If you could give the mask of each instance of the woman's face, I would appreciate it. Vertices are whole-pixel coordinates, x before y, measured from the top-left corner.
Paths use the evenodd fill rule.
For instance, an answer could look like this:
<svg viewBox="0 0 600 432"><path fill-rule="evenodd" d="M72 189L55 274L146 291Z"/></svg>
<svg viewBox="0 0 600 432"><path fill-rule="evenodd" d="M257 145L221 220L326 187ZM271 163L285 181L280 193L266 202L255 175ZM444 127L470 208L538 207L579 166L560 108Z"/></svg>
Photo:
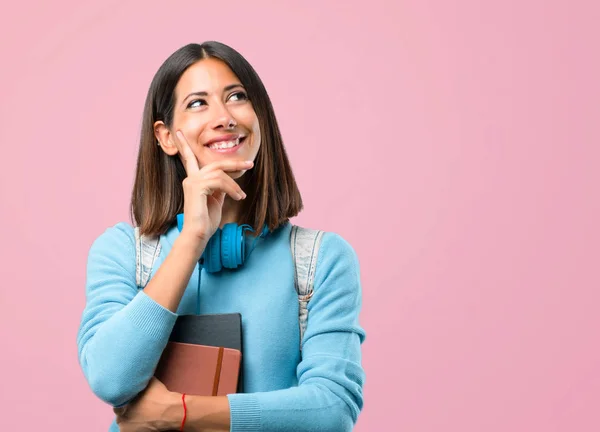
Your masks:
<svg viewBox="0 0 600 432"><path fill-rule="evenodd" d="M177 140L176 132L180 129L197 158L200 168L215 161L226 159L249 160L255 161L261 142L261 137L258 119L251 103L248 99L246 91L239 80L224 62L216 59L209 58L201 60L189 67L181 77L175 89L174 114L172 127L168 129L159 121L155 126L156 134L164 151L170 154L177 154L177 149L166 141ZM241 172L231 176L235 178L242 176Z"/></svg>

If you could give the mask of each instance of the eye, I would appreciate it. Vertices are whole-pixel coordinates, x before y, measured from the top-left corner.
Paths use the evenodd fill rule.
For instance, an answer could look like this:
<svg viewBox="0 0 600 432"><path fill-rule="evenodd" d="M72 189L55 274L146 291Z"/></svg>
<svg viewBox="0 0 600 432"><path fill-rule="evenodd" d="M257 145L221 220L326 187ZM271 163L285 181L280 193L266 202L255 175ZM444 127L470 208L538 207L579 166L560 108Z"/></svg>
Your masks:
<svg viewBox="0 0 600 432"><path fill-rule="evenodd" d="M229 100L240 101L248 100L248 96L243 92L240 91L240 92L233 93L229 98Z"/></svg>
<svg viewBox="0 0 600 432"><path fill-rule="evenodd" d="M194 108L198 107L202 105L206 105L206 102L202 99L197 99L192 101L188 104L187 108Z"/></svg>

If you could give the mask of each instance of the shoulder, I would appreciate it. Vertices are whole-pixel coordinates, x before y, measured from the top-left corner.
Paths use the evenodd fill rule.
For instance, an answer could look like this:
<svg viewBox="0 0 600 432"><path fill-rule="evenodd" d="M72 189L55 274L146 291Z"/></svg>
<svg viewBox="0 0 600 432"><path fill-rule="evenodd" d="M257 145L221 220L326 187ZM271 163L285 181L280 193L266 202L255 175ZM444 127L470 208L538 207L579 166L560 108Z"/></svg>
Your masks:
<svg viewBox="0 0 600 432"><path fill-rule="evenodd" d="M122 263L135 260L135 236L133 226L125 222L120 222L105 229L93 242L90 248L89 253L88 260L108 259L112 261L116 261Z"/></svg>
<svg viewBox="0 0 600 432"><path fill-rule="evenodd" d="M349 257L347 258L357 259L357 255L355 250L353 246L341 235L335 232L324 231L321 243L321 250L325 251L330 254L339 254Z"/></svg>
<svg viewBox="0 0 600 432"><path fill-rule="evenodd" d="M120 222L105 229L94 241L92 245L92 248L107 246L125 246L128 244L135 245L135 235L133 226L125 222Z"/></svg>
<svg viewBox="0 0 600 432"><path fill-rule="evenodd" d="M324 232L322 238L318 256L317 266L327 269L332 269L336 267L342 267L353 273L355 277L359 277L359 261L358 256L353 246L346 239L336 232Z"/></svg>

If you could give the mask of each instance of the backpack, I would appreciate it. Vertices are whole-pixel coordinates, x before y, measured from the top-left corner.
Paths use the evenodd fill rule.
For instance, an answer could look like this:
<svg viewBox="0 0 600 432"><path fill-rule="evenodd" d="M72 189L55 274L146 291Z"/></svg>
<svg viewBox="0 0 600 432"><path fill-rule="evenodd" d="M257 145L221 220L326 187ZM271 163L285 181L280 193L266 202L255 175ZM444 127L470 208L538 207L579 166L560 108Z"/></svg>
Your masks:
<svg viewBox="0 0 600 432"><path fill-rule="evenodd" d="M324 231L311 229L292 225L290 236L290 247L294 263L294 281L299 303L299 314L298 318L300 331L300 352L302 349L302 342L308 319L308 304L313 294L317 259L321 241ZM161 246L158 236L152 237L139 234L139 227L135 227L136 259L136 284L141 290L145 287L149 280L153 265L161 250Z"/></svg>

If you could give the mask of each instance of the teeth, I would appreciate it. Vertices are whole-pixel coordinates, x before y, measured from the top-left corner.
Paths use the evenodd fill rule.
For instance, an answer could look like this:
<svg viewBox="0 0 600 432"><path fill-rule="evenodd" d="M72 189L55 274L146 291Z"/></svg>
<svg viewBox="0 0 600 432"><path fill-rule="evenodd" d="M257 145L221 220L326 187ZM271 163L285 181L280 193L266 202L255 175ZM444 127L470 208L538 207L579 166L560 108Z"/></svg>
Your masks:
<svg viewBox="0 0 600 432"><path fill-rule="evenodd" d="M211 149L225 149L232 148L238 145L239 145L239 137L238 139L231 141L223 141L211 144L209 147Z"/></svg>

